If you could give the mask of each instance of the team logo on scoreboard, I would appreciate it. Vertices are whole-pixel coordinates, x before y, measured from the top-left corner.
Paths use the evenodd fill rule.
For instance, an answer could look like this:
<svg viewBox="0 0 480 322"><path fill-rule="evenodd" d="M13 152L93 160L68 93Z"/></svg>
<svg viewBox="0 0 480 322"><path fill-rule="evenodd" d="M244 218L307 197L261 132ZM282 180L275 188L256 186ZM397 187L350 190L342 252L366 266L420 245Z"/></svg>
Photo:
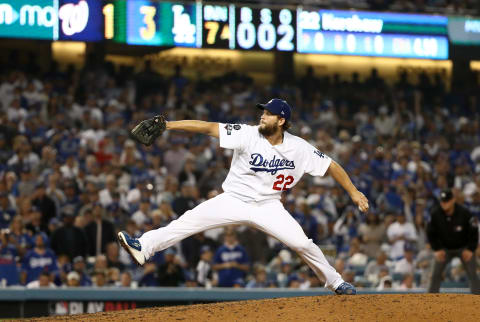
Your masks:
<svg viewBox="0 0 480 322"><path fill-rule="evenodd" d="M83 0L79 0L78 4L70 3L65 4L59 8L59 17L62 22L61 26L62 30L65 35L70 36L83 31L86 27L88 23L89 15L89 7L87 1Z"/></svg>

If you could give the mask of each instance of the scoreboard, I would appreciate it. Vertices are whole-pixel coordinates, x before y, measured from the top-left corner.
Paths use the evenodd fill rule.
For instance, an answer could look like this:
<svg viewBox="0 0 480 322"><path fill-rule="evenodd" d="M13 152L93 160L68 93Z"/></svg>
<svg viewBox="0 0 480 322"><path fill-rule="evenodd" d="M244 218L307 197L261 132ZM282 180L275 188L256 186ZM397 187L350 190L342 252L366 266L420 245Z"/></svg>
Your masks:
<svg viewBox="0 0 480 322"><path fill-rule="evenodd" d="M202 36L201 47L206 48L235 49L235 37L231 35L230 30L235 30L234 20L235 21L235 5L206 5L202 7L201 22L201 32Z"/></svg>
<svg viewBox="0 0 480 322"><path fill-rule="evenodd" d="M298 34L299 39L297 52L304 53L375 56L411 58L448 59L448 40L446 36L447 18L440 16L402 14L398 13L380 13L327 10L307 11L298 8L299 23Z"/></svg>
<svg viewBox="0 0 480 322"><path fill-rule="evenodd" d="M127 1L127 32L126 43L134 45L176 46L189 47L197 47L196 22L196 4L184 4L143 0L137 1Z"/></svg>
<svg viewBox="0 0 480 322"><path fill-rule="evenodd" d="M448 59L448 32L457 30L461 23L454 21L450 25L447 17L433 15L311 9L305 11L302 7L274 5L263 6L246 4L224 3L183 2L150 0L0 0L0 37L54 40L95 41L110 41L131 45L141 45L165 47L185 47L264 51L280 51L304 53L419 58L436 59ZM475 30L468 35L472 40L476 35ZM477 22L467 21L469 26Z"/></svg>
<svg viewBox="0 0 480 322"><path fill-rule="evenodd" d="M296 40L295 34L296 22L296 11L285 8L280 9L260 8L253 8L244 6L235 8L235 21L234 25L235 29L235 48L245 50L259 50L268 51L272 50L287 51L294 51Z"/></svg>

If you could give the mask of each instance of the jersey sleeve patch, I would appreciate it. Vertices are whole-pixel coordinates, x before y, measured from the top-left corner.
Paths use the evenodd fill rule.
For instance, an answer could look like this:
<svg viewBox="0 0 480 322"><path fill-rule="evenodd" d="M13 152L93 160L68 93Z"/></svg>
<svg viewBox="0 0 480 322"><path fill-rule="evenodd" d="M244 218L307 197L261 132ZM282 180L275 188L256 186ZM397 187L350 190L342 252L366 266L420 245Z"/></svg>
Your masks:
<svg viewBox="0 0 480 322"><path fill-rule="evenodd" d="M231 135L232 134L232 130L236 130L237 131L241 129L241 125L237 124L225 124L224 129L225 127L226 133L227 135Z"/></svg>
<svg viewBox="0 0 480 322"><path fill-rule="evenodd" d="M306 151L308 151L306 155L306 165L305 172L311 175L316 176L324 176L330 165L332 161L330 157L325 154L309 144L306 147Z"/></svg>
<svg viewBox="0 0 480 322"><path fill-rule="evenodd" d="M237 124L219 123L219 131L220 145L222 148L233 149L243 149L246 145L248 141L249 132L248 130L248 126Z"/></svg>

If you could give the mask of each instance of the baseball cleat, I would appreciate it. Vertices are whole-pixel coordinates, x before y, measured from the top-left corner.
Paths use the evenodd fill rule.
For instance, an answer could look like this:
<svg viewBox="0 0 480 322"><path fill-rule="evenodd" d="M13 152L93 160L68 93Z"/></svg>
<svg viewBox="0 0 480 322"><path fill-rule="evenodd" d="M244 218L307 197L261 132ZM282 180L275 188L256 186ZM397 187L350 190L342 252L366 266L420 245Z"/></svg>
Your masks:
<svg viewBox="0 0 480 322"><path fill-rule="evenodd" d="M345 282L341 283L334 292L338 295L354 295L356 294L356 290L354 286L349 283Z"/></svg>
<svg viewBox="0 0 480 322"><path fill-rule="evenodd" d="M141 249L141 245L138 239L132 238L124 231L118 233L117 237L120 244L131 256L136 263L137 265L142 266L145 262L145 257L142 252Z"/></svg>

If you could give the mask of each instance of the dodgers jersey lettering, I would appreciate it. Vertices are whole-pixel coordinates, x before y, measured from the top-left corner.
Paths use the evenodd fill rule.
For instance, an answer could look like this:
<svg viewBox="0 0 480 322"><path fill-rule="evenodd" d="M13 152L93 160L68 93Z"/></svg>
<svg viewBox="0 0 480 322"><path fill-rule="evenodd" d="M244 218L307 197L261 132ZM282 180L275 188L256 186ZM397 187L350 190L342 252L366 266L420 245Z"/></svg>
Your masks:
<svg viewBox="0 0 480 322"><path fill-rule="evenodd" d="M219 129L220 147L228 149L233 149L234 151L229 173L222 186L224 192L232 194L244 201L262 201L281 198L281 192L289 189L296 185L305 172L314 176L323 176L331 163L331 158L319 151L305 140L286 132L282 143L274 146L262 135L258 131L258 126L252 126L241 124L225 124L219 123Z"/></svg>

